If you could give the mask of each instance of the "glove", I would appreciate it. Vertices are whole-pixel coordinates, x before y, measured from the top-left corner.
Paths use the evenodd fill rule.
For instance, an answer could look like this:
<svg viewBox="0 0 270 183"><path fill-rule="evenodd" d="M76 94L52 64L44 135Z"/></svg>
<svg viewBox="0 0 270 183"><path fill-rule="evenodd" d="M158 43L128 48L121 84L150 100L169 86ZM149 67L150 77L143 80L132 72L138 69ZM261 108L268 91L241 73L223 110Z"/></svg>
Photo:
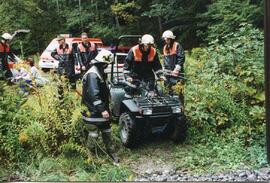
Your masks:
<svg viewBox="0 0 270 183"><path fill-rule="evenodd" d="M108 110L107 112L106 110L102 112L102 117L105 119L109 119L110 115L109 116Z"/></svg>
<svg viewBox="0 0 270 183"><path fill-rule="evenodd" d="M127 80L129 83L132 83L133 79L130 77L128 77Z"/></svg>
<svg viewBox="0 0 270 183"><path fill-rule="evenodd" d="M156 96L156 93L154 91L150 91L148 94L148 97L152 98Z"/></svg>
<svg viewBox="0 0 270 183"><path fill-rule="evenodd" d="M171 73L172 76L179 76L179 71L177 70L173 70Z"/></svg>
<svg viewBox="0 0 270 183"><path fill-rule="evenodd" d="M160 76L160 80L165 81L167 80L165 76Z"/></svg>

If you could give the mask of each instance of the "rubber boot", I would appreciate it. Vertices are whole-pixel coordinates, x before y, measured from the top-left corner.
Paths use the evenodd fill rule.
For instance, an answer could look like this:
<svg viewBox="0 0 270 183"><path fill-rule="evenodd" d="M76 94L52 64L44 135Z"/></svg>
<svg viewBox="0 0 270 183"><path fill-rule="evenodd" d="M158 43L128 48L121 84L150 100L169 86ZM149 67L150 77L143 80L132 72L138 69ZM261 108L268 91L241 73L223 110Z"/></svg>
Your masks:
<svg viewBox="0 0 270 183"><path fill-rule="evenodd" d="M75 82L71 82L70 84L71 86L71 90L76 90L76 83Z"/></svg>
<svg viewBox="0 0 270 183"><path fill-rule="evenodd" d="M76 78L73 76L69 78L69 81L71 90L76 90Z"/></svg>
<svg viewBox="0 0 270 183"><path fill-rule="evenodd" d="M104 142L106 150L108 154L113 160L115 163L119 163L120 161L119 157L116 155L112 140L111 136L111 132L110 129L105 129L107 130L103 130L102 133L103 142Z"/></svg>
<svg viewBox="0 0 270 183"><path fill-rule="evenodd" d="M97 149L96 145L98 138L98 130L96 125L88 124L86 124L86 127L88 131L88 135L87 142L86 144L89 151L93 156L96 156L97 154Z"/></svg>
<svg viewBox="0 0 270 183"><path fill-rule="evenodd" d="M95 131L89 131L87 140L87 144L86 144L89 151L93 156L96 156L97 154L97 149L96 145L98 138L98 132L97 130Z"/></svg>

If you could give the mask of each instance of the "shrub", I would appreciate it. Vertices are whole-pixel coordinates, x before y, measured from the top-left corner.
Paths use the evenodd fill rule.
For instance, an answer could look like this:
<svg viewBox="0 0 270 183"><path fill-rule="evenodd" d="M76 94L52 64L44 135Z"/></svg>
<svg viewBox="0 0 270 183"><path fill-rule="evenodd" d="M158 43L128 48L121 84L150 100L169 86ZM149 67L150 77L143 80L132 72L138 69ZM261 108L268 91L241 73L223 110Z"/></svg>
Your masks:
<svg viewBox="0 0 270 183"><path fill-rule="evenodd" d="M0 93L0 159L3 164L10 163L16 161L20 161L29 157L28 153L24 151L23 147L20 145L20 141L25 141L29 139L26 134L20 134L20 132L24 127L28 120L31 113L32 112L23 107L27 99L25 96L18 94L15 86L9 88L5 83L0 81L0 83L2 90Z"/></svg>
<svg viewBox="0 0 270 183"><path fill-rule="evenodd" d="M223 44L216 41L211 43L208 48L199 48L193 49L190 59L186 62L186 71L188 80L185 91L186 99L186 111L193 127L192 133L202 132L215 134L221 130L231 127L239 127L237 135L240 133L247 139L254 138L259 135L261 136L263 132L262 127L264 120L264 103L263 70L263 37L261 32L248 24L241 24L240 29L236 32L225 36Z"/></svg>

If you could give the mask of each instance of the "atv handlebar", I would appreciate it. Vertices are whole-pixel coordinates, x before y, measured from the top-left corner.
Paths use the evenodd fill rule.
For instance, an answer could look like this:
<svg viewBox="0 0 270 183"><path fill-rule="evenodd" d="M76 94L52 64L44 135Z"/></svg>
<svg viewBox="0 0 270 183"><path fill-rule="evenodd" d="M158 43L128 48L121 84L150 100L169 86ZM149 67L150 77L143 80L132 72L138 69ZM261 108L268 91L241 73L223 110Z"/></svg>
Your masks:
<svg viewBox="0 0 270 183"><path fill-rule="evenodd" d="M179 77L171 74L172 71L167 69L162 69L164 70L160 70L154 73L158 76L159 80L161 75L162 77L162 75L166 77L171 77L177 79L185 80L186 78L182 76L180 76L180 75L184 75L182 74L184 73L180 73Z"/></svg>
<svg viewBox="0 0 270 183"><path fill-rule="evenodd" d="M120 83L135 89L141 88L140 87L142 81L138 79L133 79L132 83L127 81L125 80L121 82ZM141 83L139 85L133 84L134 83Z"/></svg>

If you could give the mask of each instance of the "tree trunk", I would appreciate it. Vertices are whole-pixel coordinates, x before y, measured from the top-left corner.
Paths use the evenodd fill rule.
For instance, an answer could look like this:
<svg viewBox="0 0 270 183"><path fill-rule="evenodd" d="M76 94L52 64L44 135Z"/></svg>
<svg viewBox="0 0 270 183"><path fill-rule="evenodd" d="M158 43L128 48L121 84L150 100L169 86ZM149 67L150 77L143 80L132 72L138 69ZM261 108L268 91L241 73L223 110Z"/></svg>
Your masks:
<svg viewBox="0 0 270 183"><path fill-rule="evenodd" d="M57 8L57 12L59 15L59 2L60 1L56 0Z"/></svg>
<svg viewBox="0 0 270 183"><path fill-rule="evenodd" d="M84 31L83 28L82 15L81 1L82 0L79 0L79 15L80 21L81 31L83 32Z"/></svg>
<svg viewBox="0 0 270 183"><path fill-rule="evenodd" d="M118 16L116 14L115 18L116 26L118 30L119 32L120 30L120 26ZM119 3L118 2L118 0L115 0L115 4Z"/></svg>
<svg viewBox="0 0 270 183"><path fill-rule="evenodd" d="M161 20L161 18L162 17L158 16L158 23L160 35L162 35L163 31Z"/></svg>

